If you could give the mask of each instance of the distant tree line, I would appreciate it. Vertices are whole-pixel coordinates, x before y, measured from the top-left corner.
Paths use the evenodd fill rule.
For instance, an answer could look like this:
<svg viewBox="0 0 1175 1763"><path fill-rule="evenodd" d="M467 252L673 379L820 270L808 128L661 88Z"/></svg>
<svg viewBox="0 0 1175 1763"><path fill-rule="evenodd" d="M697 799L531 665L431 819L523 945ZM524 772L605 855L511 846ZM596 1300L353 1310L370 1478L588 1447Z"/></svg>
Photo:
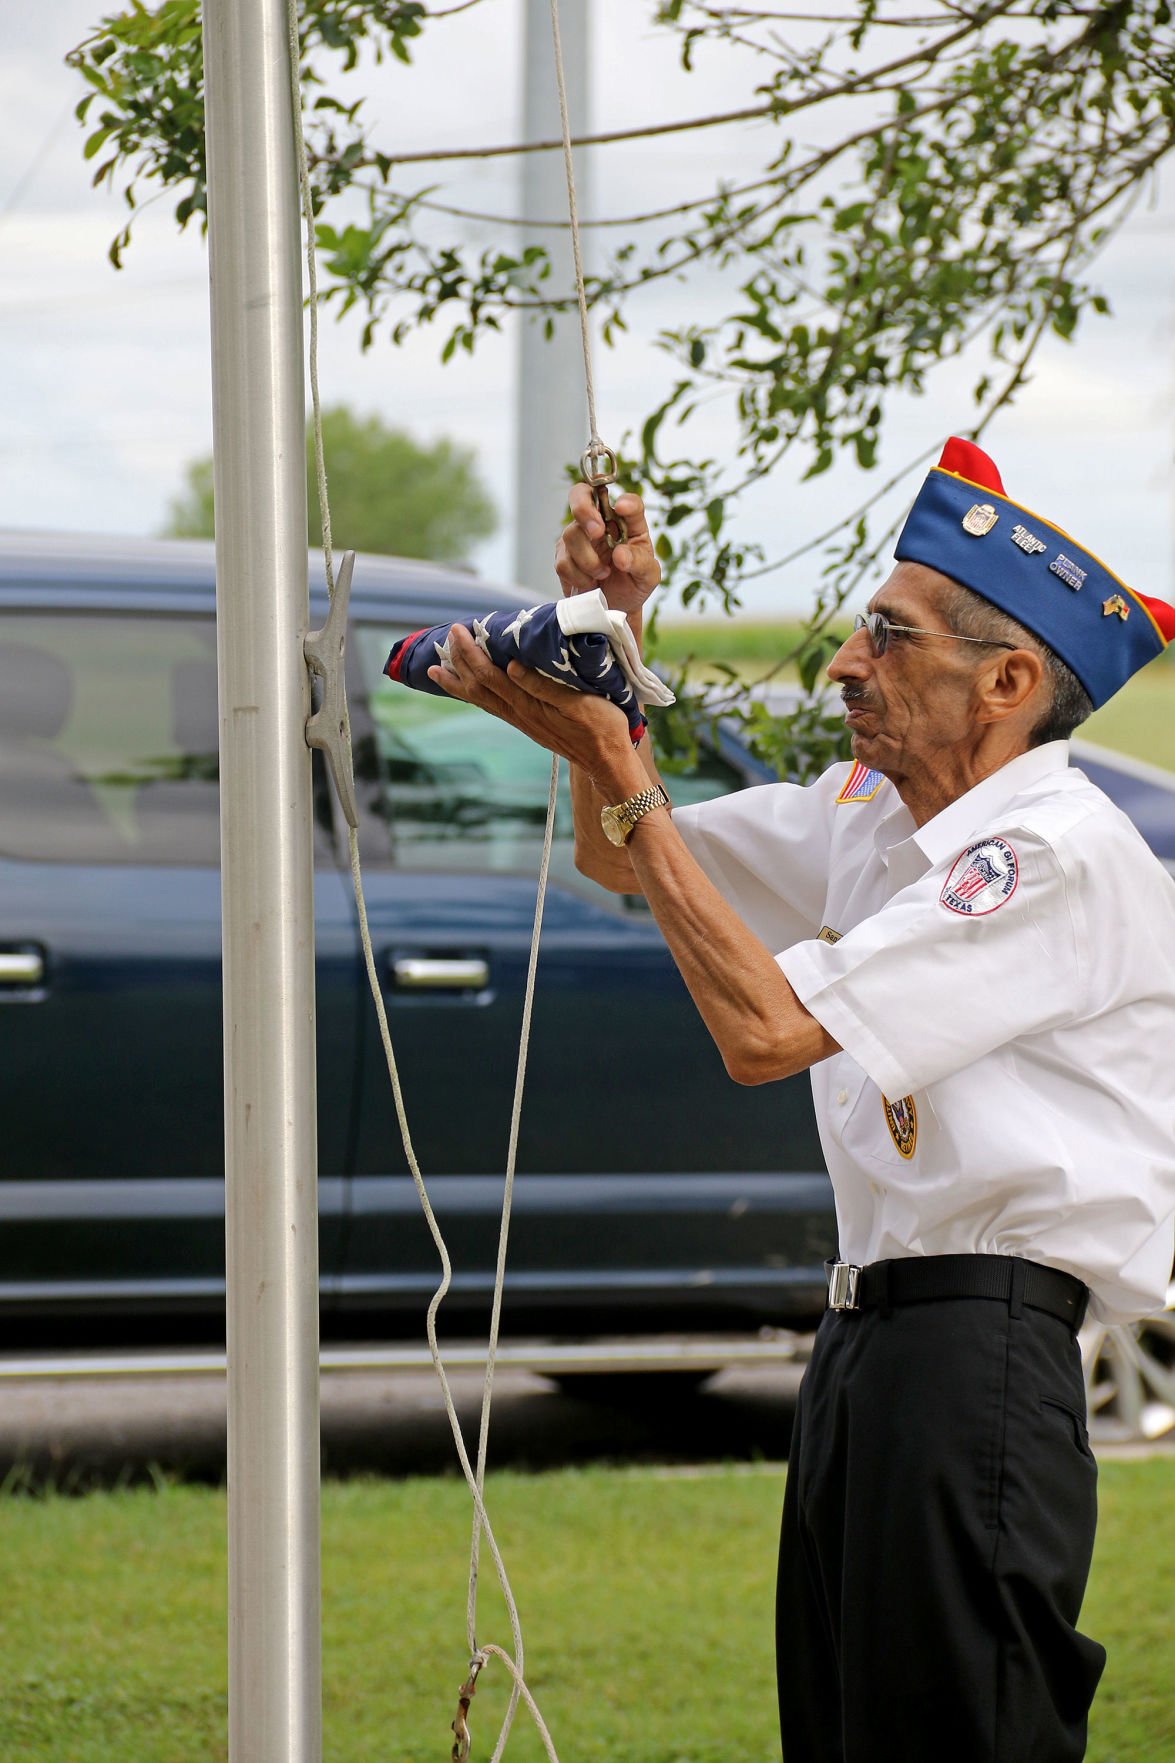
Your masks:
<svg viewBox="0 0 1175 1763"><path fill-rule="evenodd" d="M378 416L361 417L342 405L323 411L323 439L329 486L332 535L336 548L454 562L465 562L473 545L495 532L498 514L477 474L473 453L445 439L423 446L401 431L386 426ZM207 455L187 465L184 490L172 500L164 533L178 537L211 537L214 532L213 460ZM308 423L306 440L309 541L316 546L322 543L312 431Z"/></svg>

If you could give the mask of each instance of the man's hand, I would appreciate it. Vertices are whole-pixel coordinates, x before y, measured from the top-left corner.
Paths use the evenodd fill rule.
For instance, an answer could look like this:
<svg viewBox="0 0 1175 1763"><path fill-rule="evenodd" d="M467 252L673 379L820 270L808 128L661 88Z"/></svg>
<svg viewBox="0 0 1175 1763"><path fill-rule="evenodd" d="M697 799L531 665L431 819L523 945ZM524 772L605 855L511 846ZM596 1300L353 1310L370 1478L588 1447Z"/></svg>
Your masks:
<svg viewBox="0 0 1175 1763"><path fill-rule="evenodd" d="M494 664L462 625L453 625L449 640L452 669L439 665L429 668L429 677L451 695L483 709L514 726L538 744L567 758L592 780L604 801L617 802L645 788L648 781L644 766L632 746L626 717L619 707L600 696L547 680L543 675L513 660L505 671Z"/></svg>
<svg viewBox="0 0 1175 1763"><path fill-rule="evenodd" d="M617 497L612 505L625 524L628 538L610 551L604 538L604 526L588 484L581 482L573 486L568 499L573 521L563 531L556 547L555 566L565 597L602 587L609 607L627 614L638 613L661 580L661 572L646 522L642 498L628 491Z"/></svg>

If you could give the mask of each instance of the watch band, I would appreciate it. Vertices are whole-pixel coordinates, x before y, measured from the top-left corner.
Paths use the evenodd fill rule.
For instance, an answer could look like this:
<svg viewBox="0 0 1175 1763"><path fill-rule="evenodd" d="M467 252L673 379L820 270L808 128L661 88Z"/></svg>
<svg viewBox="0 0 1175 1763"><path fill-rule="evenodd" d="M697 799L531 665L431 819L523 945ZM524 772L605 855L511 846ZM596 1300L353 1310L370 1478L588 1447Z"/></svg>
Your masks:
<svg viewBox="0 0 1175 1763"><path fill-rule="evenodd" d="M670 799L662 786L654 784L621 802L604 808L601 817L604 828L614 842L626 843L634 827L643 816L661 807L671 807Z"/></svg>

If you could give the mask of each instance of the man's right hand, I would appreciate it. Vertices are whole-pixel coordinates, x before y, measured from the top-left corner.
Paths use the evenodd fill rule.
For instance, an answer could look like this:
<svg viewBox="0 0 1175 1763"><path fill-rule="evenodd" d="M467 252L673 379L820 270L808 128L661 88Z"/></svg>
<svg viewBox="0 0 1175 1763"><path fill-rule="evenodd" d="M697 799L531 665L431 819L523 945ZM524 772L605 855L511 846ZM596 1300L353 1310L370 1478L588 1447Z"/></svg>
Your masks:
<svg viewBox="0 0 1175 1763"><path fill-rule="evenodd" d="M627 538L610 551L605 540L604 525L587 483L575 483L568 498L573 520L560 535L555 554L556 572L566 597L601 587L610 608L629 614L639 613L660 581L661 572L646 522L642 498L628 491L615 498L613 508L625 523Z"/></svg>

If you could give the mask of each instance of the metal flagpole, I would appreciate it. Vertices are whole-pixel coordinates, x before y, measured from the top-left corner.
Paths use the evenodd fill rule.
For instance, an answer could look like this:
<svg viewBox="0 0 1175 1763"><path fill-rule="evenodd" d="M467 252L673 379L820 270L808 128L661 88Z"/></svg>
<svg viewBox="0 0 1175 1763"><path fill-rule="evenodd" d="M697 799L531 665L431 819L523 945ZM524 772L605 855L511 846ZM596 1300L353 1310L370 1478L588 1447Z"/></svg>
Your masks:
<svg viewBox="0 0 1175 1763"><path fill-rule="evenodd" d="M318 1763L321 1756L318 1313L313 895L310 755L303 736L310 698L302 644L308 621L302 303L299 219L285 0L204 0L216 519L223 918L228 1326L229 1745L230 1763Z"/></svg>
<svg viewBox="0 0 1175 1763"><path fill-rule="evenodd" d="M562 509L569 487L563 467L580 459L587 430L582 394L583 358L573 307L562 316L552 340L546 341L538 318L524 316L520 325L515 403L516 455L514 579L544 599L558 593L552 565L553 544L546 522L535 519L535 508ZM523 47L523 140L558 138L560 131L549 0L526 0ZM554 220L566 212L567 196L563 161L557 151L524 155L521 176L522 214L528 219ZM575 127L587 125L589 101L589 7L578 0L564 10L561 29L570 109ZM552 255L551 290L565 291L573 285L573 259L567 233L538 228L521 242L543 244ZM586 148L575 154L575 174L583 213L590 211L590 173Z"/></svg>

